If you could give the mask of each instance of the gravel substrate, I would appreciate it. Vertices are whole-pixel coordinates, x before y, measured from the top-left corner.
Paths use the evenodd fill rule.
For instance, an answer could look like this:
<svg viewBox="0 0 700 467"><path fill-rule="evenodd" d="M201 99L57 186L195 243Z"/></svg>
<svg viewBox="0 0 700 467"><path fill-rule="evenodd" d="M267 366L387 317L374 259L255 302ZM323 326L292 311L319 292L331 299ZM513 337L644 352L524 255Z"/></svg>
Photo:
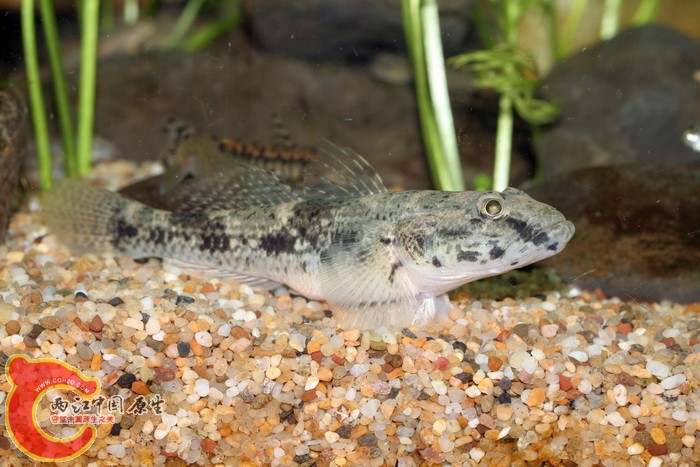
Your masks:
<svg viewBox="0 0 700 467"><path fill-rule="evenodd" d="M6 245L0 246L0 344L6 357L16 353L61 359L100 380L104 396L123 395L127 408L140 396L162 396L164 413L116 414L116 424L100 424L95 442L78 463L98 465L364 465L571 465L648 466L700 464L700 304L634 303L574 289L522 299L476 300L459 293L449 320L419 329L360 331L340 329L324 305L279 289L271 293L256 291L235 282L190 276L157 260L139 261L124 257L98 256L74 257L47 232L36 212L28 207L13 218ZM39 405L39 423L61 438L75 432L76 425L51 425L49 402ZM14 466L30 463L3 432L0 436L0 456ZM97 177L121 173L120 184L136 171L130 164L115 163L99 167ZM4 401L11 384L0 374L0 403Z"/></svg>

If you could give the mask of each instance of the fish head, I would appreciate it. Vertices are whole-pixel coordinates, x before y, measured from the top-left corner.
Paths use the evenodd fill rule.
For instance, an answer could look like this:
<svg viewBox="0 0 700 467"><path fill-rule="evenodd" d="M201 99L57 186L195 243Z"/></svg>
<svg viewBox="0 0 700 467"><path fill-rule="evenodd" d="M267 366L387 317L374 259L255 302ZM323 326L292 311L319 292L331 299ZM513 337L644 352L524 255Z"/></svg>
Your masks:
<svg viewBox="0 0 700 467"><path fill-rule="evenodd" d="M444 198L444 205L433 214L417 216L400 222L398 226L398 243L404 264L412 271L413 281L417 288L424 292L441 293L468 282L495 275L533 263L556 254L562 250L573 235L575 228L558 210L546 204L536 201L522 191L512 188L508 188L502 192L469 192L453 193L450 199Z"/></svg>

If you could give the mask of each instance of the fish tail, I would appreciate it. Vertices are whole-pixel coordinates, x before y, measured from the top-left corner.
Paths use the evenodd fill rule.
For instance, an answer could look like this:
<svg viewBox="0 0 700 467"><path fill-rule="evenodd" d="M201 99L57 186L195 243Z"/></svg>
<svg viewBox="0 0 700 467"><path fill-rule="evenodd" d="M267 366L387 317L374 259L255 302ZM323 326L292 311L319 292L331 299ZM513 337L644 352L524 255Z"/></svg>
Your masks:
<svg viewBox="0 0 700 467"><path fill-rule="evenodd" d="M73 180L57 180L52 188L42 194L42 209L45 222L52 232L75 253L93 253L112 252L116 250L113 242L115 229L113 221L115 214L130 211L130 205L139 203L127 199L116 193Z"/></svg>

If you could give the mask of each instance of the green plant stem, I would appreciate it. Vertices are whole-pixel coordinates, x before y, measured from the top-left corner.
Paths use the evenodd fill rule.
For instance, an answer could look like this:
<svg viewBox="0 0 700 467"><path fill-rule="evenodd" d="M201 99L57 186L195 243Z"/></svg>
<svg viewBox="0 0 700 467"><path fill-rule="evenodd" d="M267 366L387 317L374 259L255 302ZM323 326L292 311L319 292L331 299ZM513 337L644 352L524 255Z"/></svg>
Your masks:
<svg viewBox="0 0 700 467"><path fill-rule="evenodd" d="M556 48L556 59L561 60L571 52L573 42L584 12L588 4L588 0L574 0L571 5L568 15L566 19L558 46Z"/></svg>
<svg viewBox="0 0 700 467"><path fill-rule="evenodd" d="M42 189L47 189L51 186L52 174L52 166L49 139L49 135L41 86L34 20L34 0L22 0L21 7L21 15L22 35L29 96L36 149L38 158L40 175L40 182Z"/></svg>
<svg viewBox="0 0 700 467"><path fill-rule="evenodd" d="M89 173L91 166L91 151L94 123L97 53L99 18L99 0L83 1L83 11L81 25L81 62L79 82L78 111L77 158L78 176L84 176Z"/></svg>
<svg viewBox="0 0 700 467"><path fill-rule="evenodd" d="M600 36L602 40L607 40L615 36L618 30L619 24L619 18L621 6L621 0L605 0L604 4L603 15L601 21L601 25Z"/></svg>
<svg viewBox="0 0 700 467"><path fill-rule="evenodd" d="M138 0L125 0L123 7L123 15L124 23L128 25L133 25L138 21L140 13L140 6Z"/></svg>
<svg viewBox="0 0 700 467"><path fill-rule="evenodd" d="M239 1L234 1L235 5L231 7L230 12L221 19L205 27L196 33L192 34L182 45L182 49L188 52L192 52L200 50L226 31L232 28L242 20L242 12Z"/></svg>
<svg viewBox="0 0 700 467"><path fill-rule="evenodd" d="M60 43L53 4L52 0L39 0L42 23L44 28L45 38L53 82L57 115L58 123L63 149L66 172L69 177L77 177L76 154L73 123L69 101L68 88L61 58Z"/></svg>
<svg viewBox="0 0 700 467"><path fill-rule="evenodd" d="M637 25L642 25L648 23L654 19L659 5L659 0L643 0L636 12L632 20L632 24Z"/></svg>
<svg viewBox="0 0 700 467"><path fill-rule="evenodd" d="M421 20L423 27L424 49L427 75L433 115L441 151L437 154L442 157L438 164L443 166L446 177L441 184L441 189L455 191L464 191L464 185L450 102L446 77L444 56L442 48L437 0L423 0Z"/></svg>
<svg viewBox="0 0 700 467"><path fill-rule="evenodd" d="M416 93L419 117L430 170L434 183L438 189L457 191L465 189L456 148L457 148L448 98L445 108L445 96L439 96L440 92L446 93L446 85L443 80L444 91L437 90L440 82L430 84L430 79L440 78L428 70L427 47L434 55L430 63L434 66L442 67L442 75L444 80L444 62L440 43L439 55L437 55L434 36L437 30L437 41L440 41L439 30L428 28L433 37L427 38L425 28L426 22L434 20L428 11L428 19L423 18L422 4L421 0L402 0L402 12L407 46L414 70ZM449 119L440 116L443 125L449 121L449 127L440 129L437 112L449 112ZM438 93L437 99L442 102L439 107L435 105L431 89ZM444 134L448 141L451 137L454 143L445 143L442 139ZM450 147L454 148L454 153L447 153ZM439 60L436 66L434 60Z"/></svg>
<svg viewBox="0 0 700 467"><path fill-rule="evenodd" d="M169 49L176 48L181 42L187 32L195 22L199 12L204 4L206 0L189 0L173 28L164 43L164 48Z"/></svg>
<svg viewBox="0 0 700 467"><path fill-rule="evenodd" d="M501 191L509 186L509 173L512 143L513 123L513 99L507 94L501 94L499 101L499 114L497 128L493 182L493 190Z"/></svg>

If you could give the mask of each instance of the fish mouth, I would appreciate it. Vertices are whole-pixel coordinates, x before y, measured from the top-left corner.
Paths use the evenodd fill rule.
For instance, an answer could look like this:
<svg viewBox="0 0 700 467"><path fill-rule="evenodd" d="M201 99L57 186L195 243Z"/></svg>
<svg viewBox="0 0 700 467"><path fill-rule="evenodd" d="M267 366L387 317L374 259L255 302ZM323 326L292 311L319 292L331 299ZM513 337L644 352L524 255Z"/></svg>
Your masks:
<svg viewBox="0 0 700 467"><path fill-rule="evenodd" d="M526 238L516 238L506 247L505 251L509 251L511 247L521 241L525 245L531 244L535 246L528 256L535 255L532 259L524 263L521 263L519 267L548 257L558 253L564 248L575 233L575 227L573 223L565 219L561 219L535 232ZM548 252L550 254L540 255L544 252Z"/></svg>

